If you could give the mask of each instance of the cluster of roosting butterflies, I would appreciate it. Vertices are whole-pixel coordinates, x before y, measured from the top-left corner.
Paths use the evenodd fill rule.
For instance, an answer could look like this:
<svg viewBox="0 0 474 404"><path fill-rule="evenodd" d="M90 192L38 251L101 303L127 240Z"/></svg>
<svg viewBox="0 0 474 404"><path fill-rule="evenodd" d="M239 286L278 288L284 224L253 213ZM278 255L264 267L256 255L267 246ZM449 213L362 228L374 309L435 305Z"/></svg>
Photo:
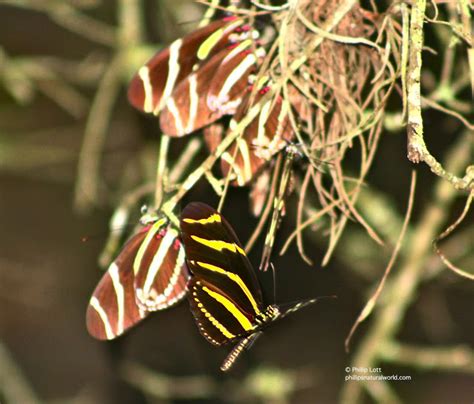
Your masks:
<svg viewBox="0 0 474 404"><path fill-rule="evenodd" d="M178 225L162 214L143 216L141 229L128 240L99 283L92 296L87 311L87 329L93 337L103 340L114 339L155 311L166 309L187 297L194 317L201 333L210 343L218 346L232 342L237 343L222 365L221 370L228 370L239 354L257 338L266 325L317 300L305 300L286 308L265 304L255 271L231 226L219 212L205 204L194 201L184 208ZM252 108L257 108L255 116L248 122L229 149L221 154L221 169L224 176L232 176L233 185L242 186L248 184L277 153L285 149L287 156L275 205L272 223L277 224L281 213L292 160L298 153L297 148L287 142L295 136L289 121L288 111L290 107L280 97L272 96L271 80L257 76L258 68L265 55L265 49L258 41L259 33L242 18L234 16L225 16L177 40L159 52L139 70L131 82L128 93L131 104L139 110L158 116L163 133L172 137L184 136L201 128L206 128L224 115L232 115L228 131L234 131ZM273 237L267 237L261 269L267 268L273 243ZM221 140L207 135L206 140L212 152Z"/></svg>

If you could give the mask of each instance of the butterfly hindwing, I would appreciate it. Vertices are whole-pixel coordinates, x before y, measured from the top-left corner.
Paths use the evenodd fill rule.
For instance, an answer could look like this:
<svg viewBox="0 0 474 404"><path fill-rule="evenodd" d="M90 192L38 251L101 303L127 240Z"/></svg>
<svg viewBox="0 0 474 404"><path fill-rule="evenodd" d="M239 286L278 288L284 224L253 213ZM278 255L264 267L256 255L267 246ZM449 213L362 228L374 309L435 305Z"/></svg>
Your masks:
<svg viewBox="0 0 474 404"><path fill-rule="evenodd" d="M148 314L138 306L135 299L133 265L134 258L146 234L147 233L142 231L132 237L123 248L121 252L105 273L94 291L88 306L86 316L86 323L89 334L98 339L103 340L109 340L115 338L144 318Z"/></svg>
<svg viewBox="0 0 474 404"><path fill-rule="evenodd" d="M208 341L214 345L222 345L249 334L254 329L254 325L229 296L212 284L198 277L193 277L188 285L190 307L198 325L200 332Z"/></svg>

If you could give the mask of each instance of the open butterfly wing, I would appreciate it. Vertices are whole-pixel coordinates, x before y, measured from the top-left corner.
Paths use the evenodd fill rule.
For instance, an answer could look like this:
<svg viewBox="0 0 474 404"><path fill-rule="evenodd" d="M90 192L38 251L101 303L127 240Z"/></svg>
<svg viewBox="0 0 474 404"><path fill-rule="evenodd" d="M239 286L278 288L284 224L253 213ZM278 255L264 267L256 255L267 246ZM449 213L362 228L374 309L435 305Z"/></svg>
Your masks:
<svg viewBox="0 0 474 404"><path fill-rule="evenodd" d="M217 20L175 41L170 45L153 56L138 72L131 80L128 91L129 102L136 108L144 112L158 115L174 88L192 72L194 67L205 62L211 57L229 45L231 34L242 27L244 21L235 17L230 17Z"/></svg>
<svg viewBox="0 0 474 404"><path fill-rule="evenodd" d="M189 276L185 261L184 248L177 238L178 234L176 230L166 225L166 221L161 219L150 225L144 227L128 241L102 278L96 288L90 300L86 315L86 323L89 334L98 339L107 340L116 338L143 319L152 311L165 309L177 303L185 297L187 291L186 286Z"/></svg>
<svg viewBox="0 0 474 404"><path fill-rule="evenodd" d="M207 62L181 82L167 99L160 116L160 126L163 132L170 136L177 137L184 136L213 122L226 114L230 114L235 112L243 97L248 84L248 76L255 67L255 56L249 52L252 44L252 40L246 40L222 50L216 54ZM209 98L214 99L210 90L216 86L215 91L221 90L220 103L214 104L208 102ZM232 71L232 80L230 81L223 77L221 71Z"/></svg>
<svg viewBox="0 0 474 404"><path fill-rule="evenodd" d="M253 269L237 237L228 223L217 211L205 204L196 202L186 206L182 213L181 220L181 227L182 239L185 247L188 266L193 275L188 286L190 293L188 297L193 313L203 335L211 342L217 345L227 342L235 338L252 333L255 328L264 308L260 285Z"/></svg>

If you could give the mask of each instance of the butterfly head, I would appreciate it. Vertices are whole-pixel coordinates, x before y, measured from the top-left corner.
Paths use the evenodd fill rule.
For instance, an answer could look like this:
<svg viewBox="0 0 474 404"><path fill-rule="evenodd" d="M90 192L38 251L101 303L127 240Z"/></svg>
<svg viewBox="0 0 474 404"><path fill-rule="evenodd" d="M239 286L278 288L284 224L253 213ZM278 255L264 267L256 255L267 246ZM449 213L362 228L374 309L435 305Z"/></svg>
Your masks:
<svg viewBox="0 0 474 404"><path fill-rule="evenodd" d="M263 325L263 324L272 322L279 318L281 314L281 312L278 306L276 305L270 305L266 307L266 309L262 312L261 312L257 321L258 322Z"/></svg>
<svg viewBox="0 0 474 404"><path fill-rule="evenodd" d="M140 210L141 215L140 219L140 223L144 226L148 225L158 220L158 216L155 211L152 211L147 205L143 205Z"/></svg>

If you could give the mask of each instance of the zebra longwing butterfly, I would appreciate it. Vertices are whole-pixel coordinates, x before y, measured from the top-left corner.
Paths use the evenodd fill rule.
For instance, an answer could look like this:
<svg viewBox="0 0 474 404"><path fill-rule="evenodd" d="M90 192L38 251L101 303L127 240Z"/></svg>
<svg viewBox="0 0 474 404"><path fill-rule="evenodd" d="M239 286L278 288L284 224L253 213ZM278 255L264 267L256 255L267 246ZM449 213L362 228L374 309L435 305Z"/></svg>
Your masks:
<svg viewBox="0 0 474 404"><path fill-rule="evenodd" d="M131 80L128 91L129 102L136 108L144 112L158 115L176 86L183 80L195 69L209 59L215 54L224 49L234 42L239 41L240 34L246 32L249 28L242 19L233 16L217 20L175 41L168 47L160 51L145 64Z"/></svg>
<svg viewBox="0 0 474 404"><path fill-rule="evenodd" d="M263 328L274 321L317 300L313 299L302 301L284 310L276 305L266 305L263 300L261 288L255 272L231 226L221 214L206 204L195 202L187 205L182 213L180 222L182 239L186 253L186 260L192 276L188 284L188 298L191 309L201 334L212 344L218 346L233 342L238 342L221 366L221 370L225 371L229 369L243 350L249 347L261 333Z"/></svg>
<svg viewBox="0 0 474 404"><path fill-rule="evenodd" d="M253 39L245 39L239 43L222 50L198 69L177 85L171 96L167 100L160 116L160 126L163 132L171 136L184 136L215 121L224 115L235 113L243 98L248 88L250 74L255 72L258 61L264 56L265 52L263 48L252 49L254 44Z"/></svg>
<svg viewBox="0 0 474 404"><path fill-rule="evenodd" d="M288 115L288 104L278 97L268 101L262 105L259 113L244 130L242 136L238 138L235 144L221 156L221 170L226 177L231 169L236 175L235 185L242 186L246 185L260 172L267 162L293 139L294 133ZM229 130L234 130L245 116L248 110L258 103L266 93L272 90L267 86L260 90L253 99L249 92L230 122Z"/></svg>
<svg viewBox="0 0 474 404"><path fill-rule="evenodd" d="M91 336L101 340L110 340L119 336L146 317L153 311L166 309L182 300L186 293L186 286L189 276L185 261L184 249L178 237L178 231L168 224L166 219L159 219L155 218L138 231L125 245L115 260L111 264L94 291L88 306L86 316L86 325Z"/></svg>

